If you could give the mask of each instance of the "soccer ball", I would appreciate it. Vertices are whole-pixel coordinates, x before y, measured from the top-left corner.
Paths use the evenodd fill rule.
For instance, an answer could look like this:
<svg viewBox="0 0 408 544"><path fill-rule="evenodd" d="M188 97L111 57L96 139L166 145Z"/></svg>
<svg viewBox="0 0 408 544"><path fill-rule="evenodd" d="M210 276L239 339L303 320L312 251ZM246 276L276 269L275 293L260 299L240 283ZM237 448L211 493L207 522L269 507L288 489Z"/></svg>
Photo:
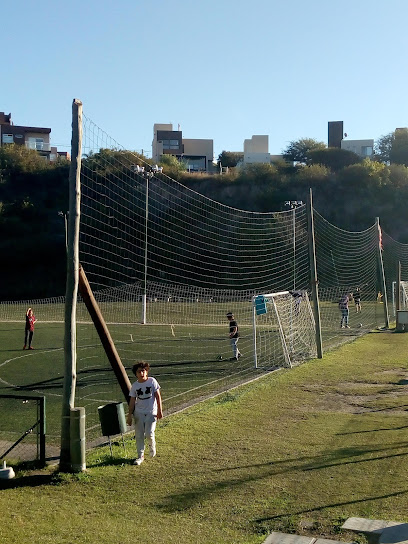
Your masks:
<svg viewBox="0 0 408 544"><path fill-rule="evenodd" d="M223 360L223 356L221 355L220 355L216 358L219 360Z"/></svg>
<svg viewBox="0 0 408 544"><path fill-rule="evenodd" d="M363 326L362 322L361 324L360 322L359 327L362 328Z"/></svg>

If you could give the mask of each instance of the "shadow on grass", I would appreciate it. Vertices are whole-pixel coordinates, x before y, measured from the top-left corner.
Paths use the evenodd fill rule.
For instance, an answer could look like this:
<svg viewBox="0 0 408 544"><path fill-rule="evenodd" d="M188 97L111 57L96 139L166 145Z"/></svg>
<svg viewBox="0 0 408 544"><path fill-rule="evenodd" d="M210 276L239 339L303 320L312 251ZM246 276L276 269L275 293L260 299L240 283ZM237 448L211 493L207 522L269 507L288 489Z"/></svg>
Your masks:
<svg viewBox="0 0 408 544"><path fill-rule="evenodd" d="M248 465L241 465L224 469L213 469L212 472L226 473L234 470L245 471L244 477L230 478L183 492L177 493L164 497L163 502L156 504L158 508L170 513L185 510L221 491L236 488L246 484L281 474L312 471L345 465L365 463L404 456L408 456L408 452L390 454L372 457L371 454L397 449L408 448L408 442L396 446L372 448L368 447L352 448L341 448L327 454L316 457L308 456ZM354 459L356 457L369 454L369 458ZM392 496L408 492L407 490L386 496ZM250 470L256 470L256 473L249 474ZM353 504L351 501L344 504ZM320 509L329 507L325 506Z"/></svg>
<svg viewBox="0 0 408 544"><path fill-rule="evenodd" d="M387 428L381 428L368 430L354 431L341 433L337 433L336 436L341 436L357 434L371 433L387 431L393 431L407 429L408 425L403 426Z"/></svg>
<svg viewBox="0 0 408 544"><path fill-rule="evenodd" d="M0 480L0 489L12 489L26 487L37 487L47 485L56 485L56 478L54 474L34 474L36 475L18 476L9 480Z"/></svg>
<svg viewBox="0 0 408 544"><path fill-rule="evenodd" d="M87 468L105 467L110 466L117 466L132 465L136 457L135 456L131 457L132 456L126 457L112 457L108 454L106 455L102 455L93 462L91 463L87 463Z"/></svg>
<svg viewBox="0 0 408 544"><path fill-rule="evenodd" d="M292 512L276 514L272 516L267 516L260 518L255 518L251 523L253 531L259 534L263 534L274 530L275 523L289 518L293 520L294 517L321 511L332 508L347 506L349 505L365 503L379 500L388 499L392 497L397 497L408 494L408 489L383 495L375 495L363 498L364 499L356 499L334 503L323 504L314 508L305 509Z"/></svg>

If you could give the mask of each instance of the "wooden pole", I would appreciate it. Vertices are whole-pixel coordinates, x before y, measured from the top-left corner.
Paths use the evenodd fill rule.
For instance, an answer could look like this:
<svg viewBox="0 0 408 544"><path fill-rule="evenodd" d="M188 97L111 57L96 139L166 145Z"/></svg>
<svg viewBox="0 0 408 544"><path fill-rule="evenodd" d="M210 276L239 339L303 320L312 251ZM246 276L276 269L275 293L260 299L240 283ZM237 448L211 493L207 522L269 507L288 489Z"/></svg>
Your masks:
<svg viewBox="0 0 408 544"><path fill-rule="evenodd" d="M67 272L65 306L64 364L65 368L64 372L63 389L61 434L60 471L71 471L70 442L70 411L74 408L75 398L76 376L76 308L78 289L79 251L80 198L80 181L82 137L82 102L74 98L72 106L72 125L71 158L69 177L69 206L68 227Z"/></svg>
<svg viewBox="0 0 408 544"><path fill-rule="evenodd" d="M382 287L383 300L384 308L384 314L385 328L389 328L389 320L388 307L387 292L385 276L383 263L382 252L383 251L382 244L382 233L379 221L379 217L377 217L376 221L378 232L378 262L380 279Z"/></svg>
<svg viewBox="0 0 408 544"><path fill-rule="evenodd" d="M309 199L309 206L307 207L308 215L308 222L309 256L310 262L311 284L313 305L315 324L315 332L317 355L318 359L323 357L320 313L318 290L318 284L316 260L315 245L314 229L313 206L312 190L310 188Z"/></svg>
<svg viewBox="0 0 408 544"><path fill-rule="evenodd" d="M129 393L131 384L120 358L99 307L95 299L83 268L80 265L79 274L79 290L97 331L106 354L118 381L127 403L129 403Z"/></svg>

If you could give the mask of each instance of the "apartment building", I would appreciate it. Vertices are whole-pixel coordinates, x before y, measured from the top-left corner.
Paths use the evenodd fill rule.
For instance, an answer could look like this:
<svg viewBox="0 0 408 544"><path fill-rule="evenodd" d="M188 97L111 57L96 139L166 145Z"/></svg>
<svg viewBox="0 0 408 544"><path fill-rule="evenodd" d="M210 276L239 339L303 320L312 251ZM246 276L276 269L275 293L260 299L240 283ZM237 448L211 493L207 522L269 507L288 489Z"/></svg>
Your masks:
<svg viewBox="0 0 408 544"><path fill-rule="evenodd" d="M328 123L328 147L335 147L354 152L354 153L363 158L371 158L374 153L374 139L352 140L347 140L347 135L344 131L343 125L343 121L333 121Z"/></svg>
<svg viewBox="0 0 408 544"><path fill-rule="evenodd" d="M11 119L11 113L7 114L0 112L0 146L8 144L24 145L27 148L35 150L48 161L55 161L59 157L69 159L69 154L66 152L59 152L56 147L52 147L50 143L50 138L51 128L14 125Z"/></svg>
<svg viewBox="0 0 408 544"><path fill-rule="evenodd" d="M184 139L181 130L173 130L173 124L154 124L153 130L154 132L152 144L152 157L153 161L158 163L163 155L167 154L172 155L185 162L189 171L200 172L207 172L213 170L213 140L207 139Z"/></svg>

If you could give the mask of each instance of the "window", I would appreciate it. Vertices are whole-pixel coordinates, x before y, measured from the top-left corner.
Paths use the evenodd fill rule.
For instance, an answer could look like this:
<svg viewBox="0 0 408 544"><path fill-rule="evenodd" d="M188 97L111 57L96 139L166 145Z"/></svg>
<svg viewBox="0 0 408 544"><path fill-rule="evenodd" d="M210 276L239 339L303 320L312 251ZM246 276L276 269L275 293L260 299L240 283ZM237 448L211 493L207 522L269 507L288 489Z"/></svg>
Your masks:
<svg viewBox="0 0 408 544"><path fill-rule="evenodd" d="M3 134L2 137L2 141L4 144L7 143L13 143L13 135L11 134Z"/></svg>
<svg viewBox="0 0 408 544"><path fill-rule="evenodd" d="M44 142L43 138L36 138L35 141L35 149L38 150L43 150L44 146Z"/></svg>
<svg viewBox="0 0 408 544"><path fill-rule="evenodd" d="M26 145L31 149L38 150L43 150L44 148L44 142L43 138L39 138L29 137Z"/></svg>
<svg viewBox="0 0 408 544"><path fill-rule="evenodd" d="M368 157L373 155L373 147L371 146L362 146L361 151L362 151L362 155Z"/></svg>
<svg viewBox="0 0 408 544"><path fill-rule="evenodd" d="M176 150L180 149L180 141L175 139L168 139L166 140L162 140L163 145L163 149L169 149Z"/></svg>

